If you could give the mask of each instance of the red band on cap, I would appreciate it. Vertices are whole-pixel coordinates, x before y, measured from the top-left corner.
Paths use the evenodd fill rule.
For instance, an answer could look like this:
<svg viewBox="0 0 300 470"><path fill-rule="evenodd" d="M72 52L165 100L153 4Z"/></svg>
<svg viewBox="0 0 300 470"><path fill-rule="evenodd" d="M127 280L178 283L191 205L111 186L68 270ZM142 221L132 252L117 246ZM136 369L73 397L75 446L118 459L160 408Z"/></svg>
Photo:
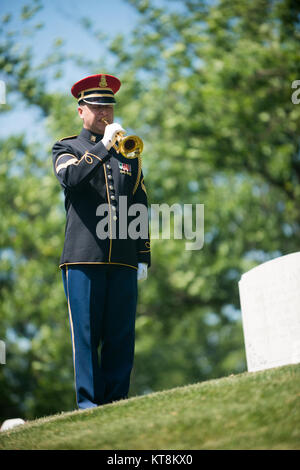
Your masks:
<svg viewBox="0 0 300 470"><path fill-rule="evenodd" d="M119 79L111 75L105 74L95 74L97 75L92 75L84 78L77 82L72 86L71 91L72 95L77 99L82 91L93 89L98 89L99 91L104 90L110 89L115 94L120 89L121 83Z"/></svg>

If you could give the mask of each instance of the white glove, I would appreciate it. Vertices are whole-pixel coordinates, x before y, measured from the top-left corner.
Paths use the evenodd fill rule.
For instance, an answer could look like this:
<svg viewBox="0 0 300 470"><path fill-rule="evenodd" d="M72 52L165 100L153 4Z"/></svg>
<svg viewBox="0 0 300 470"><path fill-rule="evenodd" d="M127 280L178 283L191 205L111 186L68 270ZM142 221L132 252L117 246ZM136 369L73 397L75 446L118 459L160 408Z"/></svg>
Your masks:
<svg viewBox="0 0 300 470"><path fill-rule="evenodd" d="M108 124L105 128L104 136L103 137L102 142L108 151L109 150L110 150L112 146L116 143L118 133L125 133L125 131L121 126L120 124L116 123L111 123L113 124Z"/></svg>
<svg viewBox="0 0 300 470"><path fill-rule="evenodd" d="M137 276L138 281L142 280L146 280L147 278L147 271L148 265L145 263L138 263L138 267Z"/></svg>

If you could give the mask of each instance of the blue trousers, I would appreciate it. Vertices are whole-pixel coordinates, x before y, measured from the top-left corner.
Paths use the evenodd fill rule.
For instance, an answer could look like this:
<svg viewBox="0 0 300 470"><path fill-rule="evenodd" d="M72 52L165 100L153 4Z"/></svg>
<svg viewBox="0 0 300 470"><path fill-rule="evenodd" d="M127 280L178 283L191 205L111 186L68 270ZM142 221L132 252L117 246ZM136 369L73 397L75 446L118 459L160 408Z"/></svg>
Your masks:
<svg viewBox="0 0 300 470"><path fill-rule="evenodd" d="M130 267L114 265L67 265L62 270L63 281L68 307L73 353L76 396L77 404L80 409L90 408L128 397L131 370L133 366L135 334L135 321L138 289L137 288L137 271Z"/></svg>

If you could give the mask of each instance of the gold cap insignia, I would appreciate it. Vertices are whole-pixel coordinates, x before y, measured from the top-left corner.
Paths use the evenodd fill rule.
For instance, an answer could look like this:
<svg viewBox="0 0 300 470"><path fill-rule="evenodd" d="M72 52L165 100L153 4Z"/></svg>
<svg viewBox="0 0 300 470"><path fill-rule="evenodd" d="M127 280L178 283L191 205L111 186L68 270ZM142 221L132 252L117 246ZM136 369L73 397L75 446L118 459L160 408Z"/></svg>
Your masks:
<svg viewBox="0 0 300 470"><path fill-rule="evenodd" d="M99 82L99 88L100 86L102 88L107 87L107 83L105 75L101 75L101 78Z"/></svg>

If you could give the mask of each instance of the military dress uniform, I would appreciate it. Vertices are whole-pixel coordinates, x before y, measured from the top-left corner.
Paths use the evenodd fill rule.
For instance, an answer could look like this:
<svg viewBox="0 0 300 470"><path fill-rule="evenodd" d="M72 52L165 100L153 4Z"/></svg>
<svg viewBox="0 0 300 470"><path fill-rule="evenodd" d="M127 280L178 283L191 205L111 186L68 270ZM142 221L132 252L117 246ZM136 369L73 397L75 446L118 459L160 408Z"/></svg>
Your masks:
<svg viewBox="0 0 300 470"><path fill-rule="evenodd" d="M134 353L135 320L138 290L137 285L137 273L138 263L146 263L151 266L149 233L146 237L134 239L129 236L119 235L119 220L126 221L128 226L134 217L120 213L120 196L126 196L127 208L136 203L142 204L147 208L147 197L140 157L130 160L112 148L108 151L101 140L103 136L83 128L79 135L63 138L53 145L53 166L55 175L64 191L66 216L65 239L59 265L62 270L63 283L68 305L74 364L76 397L79 408L88 408L128 397L128 393ZM99 94L111 97L112 86L107 86L108 76L100 76L99 87L92 87L93 96ZM99 235L98 225L105 218L108 236ZM83 95L85 89L80 91L79 99ZM107 210L99 211L102 206Z"/></svg>

